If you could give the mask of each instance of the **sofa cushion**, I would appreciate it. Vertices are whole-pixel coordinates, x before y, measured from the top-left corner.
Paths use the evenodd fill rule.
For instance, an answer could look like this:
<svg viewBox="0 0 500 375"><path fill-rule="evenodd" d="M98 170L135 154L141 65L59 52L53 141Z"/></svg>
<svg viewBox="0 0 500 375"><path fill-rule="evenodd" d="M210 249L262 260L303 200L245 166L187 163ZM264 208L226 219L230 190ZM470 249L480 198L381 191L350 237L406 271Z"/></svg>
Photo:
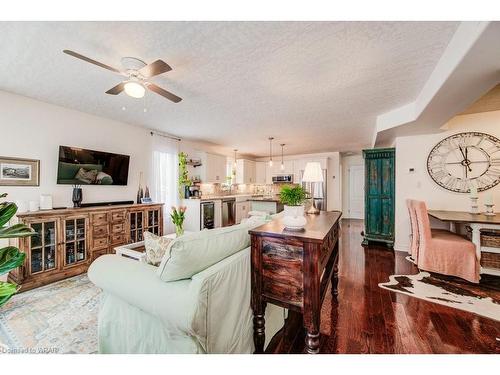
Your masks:
<svg viewBox="0 0 500 375"><path fill-rule="evenodd" d="M249 230L264 223L264 220L254 220L250 223L245 223L228 227L206 230L182 236L176 239L170 243L159 267L157 272L160 278L164 281L172 281L190 278L195 274L198 273L233 254L250 246L250 239Z"/></svg>

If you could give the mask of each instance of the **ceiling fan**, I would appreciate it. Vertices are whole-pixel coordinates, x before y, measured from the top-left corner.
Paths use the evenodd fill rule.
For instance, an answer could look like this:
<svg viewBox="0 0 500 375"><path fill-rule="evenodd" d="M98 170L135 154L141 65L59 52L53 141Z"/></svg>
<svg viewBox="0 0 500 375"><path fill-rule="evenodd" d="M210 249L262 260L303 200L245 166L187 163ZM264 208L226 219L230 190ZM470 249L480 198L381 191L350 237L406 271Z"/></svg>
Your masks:
<svg viewBox="0 0 500 375"><path fill-rule="evenodd" d="M123 91L128 95L134 98L140 98L144 97L146 88L176 103L180 102L183 99L153 83L148 81L149 78L172 70L170 66L162 60L159 59L148 65L143 61L139 59L131 57L124 57L120 60L123 67L122 71L89 58L71 50L63 50L63 52L69 55L93 64L126 77L127 79L105 92L111 95L118 95Z"/></svg>

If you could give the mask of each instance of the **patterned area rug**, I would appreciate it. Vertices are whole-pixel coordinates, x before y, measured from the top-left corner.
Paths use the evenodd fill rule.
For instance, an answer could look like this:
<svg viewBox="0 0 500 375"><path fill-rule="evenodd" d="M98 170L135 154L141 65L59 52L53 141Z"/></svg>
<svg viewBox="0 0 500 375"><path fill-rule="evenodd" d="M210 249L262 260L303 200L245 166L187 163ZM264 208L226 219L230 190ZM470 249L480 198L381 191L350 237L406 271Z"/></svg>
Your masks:
<svg viewBox="0 0 500 375"><path fill-rule="evenodd" d="M81 275L15 295L7 304L0 308L0 353L97 353L97 318L100 290L89 281L86 275Z"/></svg>
<svg viewBox="0 0 500 375"><path fill-rule="evenodd" d="M474 284L461 283L445 280L431 276L428 272L420 272L419 274L411 275L393 275L389 277L390 281L386 283L380 283L379 287L431 302L467 311L498 321L500 321L500 283L489 282L487 287L472 285Z"/></svg>

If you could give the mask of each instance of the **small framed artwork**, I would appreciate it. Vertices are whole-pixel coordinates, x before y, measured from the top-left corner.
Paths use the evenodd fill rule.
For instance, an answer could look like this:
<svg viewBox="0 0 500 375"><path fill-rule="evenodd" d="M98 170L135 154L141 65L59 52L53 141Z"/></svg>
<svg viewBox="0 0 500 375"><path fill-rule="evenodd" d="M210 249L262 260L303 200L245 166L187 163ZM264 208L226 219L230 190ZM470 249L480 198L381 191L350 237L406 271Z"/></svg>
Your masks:
<svg viewBox="0 0 500 375"><path fill-rule="evenodd" d="M152 198L148 197L145 197L141 198L141 203L144 204L149 203L153 203Z"/></svg>
<svg viewBox="0 0 500 375"><path fill-rule="evenodd" d="M3 157L0 156L0 186L39 186L40 170L40 160L26 159Z"/></svg>

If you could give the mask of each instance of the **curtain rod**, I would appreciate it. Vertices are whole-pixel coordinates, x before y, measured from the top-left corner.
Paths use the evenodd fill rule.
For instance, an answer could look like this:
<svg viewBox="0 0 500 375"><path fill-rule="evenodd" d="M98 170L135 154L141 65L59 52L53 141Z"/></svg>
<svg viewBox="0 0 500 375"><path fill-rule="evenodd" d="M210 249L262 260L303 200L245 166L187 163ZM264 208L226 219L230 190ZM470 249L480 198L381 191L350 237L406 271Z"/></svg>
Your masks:
<svg viewBox="0 0 500 375"><path fill-rule="evenodd" d="M176 137L168 135L163 134L155 131L150 131L151 136L155 135L160 136L171 139L178 141L181 141L181 138Z"/></svg>

